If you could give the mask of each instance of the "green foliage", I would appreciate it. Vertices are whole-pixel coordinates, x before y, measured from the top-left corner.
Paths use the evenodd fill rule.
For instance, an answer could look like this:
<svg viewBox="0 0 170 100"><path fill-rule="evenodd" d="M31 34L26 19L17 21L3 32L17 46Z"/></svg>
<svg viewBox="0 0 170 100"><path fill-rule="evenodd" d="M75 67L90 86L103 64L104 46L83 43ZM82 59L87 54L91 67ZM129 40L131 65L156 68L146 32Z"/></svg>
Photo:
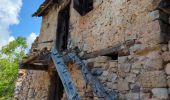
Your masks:
<svg viewBox="0 0 170 100"><path fill-rule="evenodd" d="M26 39L27 38L19 37L17 39L11 42L7 45L3 47L2 48L0 51L0 100L10 100L13 96L13 94L15 86L15 82L17 78L18 68L19 63L21 59L25 56L25 49L27 48Z"/></svg>

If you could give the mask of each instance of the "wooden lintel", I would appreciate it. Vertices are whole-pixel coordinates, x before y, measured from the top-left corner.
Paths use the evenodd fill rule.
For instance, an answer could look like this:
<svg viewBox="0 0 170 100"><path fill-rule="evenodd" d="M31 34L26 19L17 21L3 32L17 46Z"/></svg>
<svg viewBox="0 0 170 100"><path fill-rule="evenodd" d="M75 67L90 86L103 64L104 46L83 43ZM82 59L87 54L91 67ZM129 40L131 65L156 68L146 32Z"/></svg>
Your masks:
<svg viewBox="0 0 170 100"><path fill-rule="evenodd" d="M40 70L47 71L48 69L48 65L42 65L28 64L21 64L19 69L23 69L32 70Z"/></svg>
<svg viewBox="0 0 170 100"><path fill-rule="evenodd" d="M120 43L115 45L112 47L99 50L91 53L87 53L82 56L81 59L85 59L84 60L97 57L100 56L104 56L112 54L117 54L122 51L120 50L123 50L122 45L126 45L124 46L128 47L134 44L134 40L130 41L129 41L124 44Z"/></svg>

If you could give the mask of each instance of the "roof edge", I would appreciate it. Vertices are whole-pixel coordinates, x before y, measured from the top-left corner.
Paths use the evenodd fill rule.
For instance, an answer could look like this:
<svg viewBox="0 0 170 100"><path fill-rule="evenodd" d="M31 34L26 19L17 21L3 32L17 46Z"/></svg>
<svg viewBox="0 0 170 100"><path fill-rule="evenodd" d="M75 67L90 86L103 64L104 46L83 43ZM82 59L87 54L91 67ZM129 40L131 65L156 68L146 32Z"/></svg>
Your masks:
<svg viewBox="0 0 170 100"><path fill-rule="evenodd" d="M48 12L48 8L49 10L52 6L53 5L56 3L58 3L59 0L45 0L40 6L37 10L37 11L32 14L32 17L37 16L35 17L40 17L47 13Z"/></svg>

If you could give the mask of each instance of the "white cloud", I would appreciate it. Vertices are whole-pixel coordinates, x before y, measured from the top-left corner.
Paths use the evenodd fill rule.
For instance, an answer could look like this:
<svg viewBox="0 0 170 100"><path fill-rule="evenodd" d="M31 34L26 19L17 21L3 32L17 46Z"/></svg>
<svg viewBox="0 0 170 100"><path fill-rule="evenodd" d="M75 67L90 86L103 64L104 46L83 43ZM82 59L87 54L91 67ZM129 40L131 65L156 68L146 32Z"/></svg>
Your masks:
<svg viewBox="0 0 170 100"><path fill-rule="evenodd" d="M15 24L19 24L19 13L22 6L22 0L0 0L0 47L1 47L6 44L10 41L14 39L11 35L9 29L10 26Z"/></svg>
<svg viewBox="0 0 170 100"><path fill-rule="evenodd" d="M16 39L12 36L11 37L11 33L9 29L10 26L15 24L19 24L20 20L19 22L19 13L21 9L22 5L22 0L0 0L0 48L5 45L14 40ZM32 43L33 43L37 36L37 34L35 33L30 33L30 34L27 38L27 42L28 48L30 48Z"/></svg>
<svg viewBox="0 0 170 100"><path fill-rule="evenodd" d="M12 36L10 36L8 42L8 43L14 41L16 39Z"/></svg>
<svg viewBox="0 0 170 100"><path fill-rule="evenodd" d="M32 44L38 35L35 33L31 33L27 38L27 44L29 49L30 49Z"/></svg>

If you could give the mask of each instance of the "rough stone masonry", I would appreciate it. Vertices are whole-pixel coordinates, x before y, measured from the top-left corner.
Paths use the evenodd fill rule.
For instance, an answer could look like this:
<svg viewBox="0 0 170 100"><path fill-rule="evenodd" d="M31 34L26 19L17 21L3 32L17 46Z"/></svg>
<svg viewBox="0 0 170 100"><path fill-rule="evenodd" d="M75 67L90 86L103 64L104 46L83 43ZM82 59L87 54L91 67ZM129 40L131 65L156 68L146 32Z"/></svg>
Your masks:
<svg viewBox="0 0 170 100"><path fill-rule="evenodd" d="M70 17L63 17L68 19L67 27L68 27L67 36L63 35L63 36L67 37L66 46L60 46L68 50L76 47L80 50L79 55L80 57L88 54L93 54L97 51L99 51L119 45L120 47L113 53L96 54L97 56L82 60L87 66L92 75L101 82L107 91L115 91L118 95L119 100L170 100L170 28L170 21L169 14L170 2L167 0L93 0L93 9L83 16L80 15L74 8L74 0L59 0L57 3L56 0L45 0L44 4L40 8L34 16L42 16L42 20L41 31L39 36L33 45L35 48L30 49L30 55L34 55L37 51L41 51L45 47L48 51L55 45L65 44L64 39L62 40L59 30L63 24L58 21L62 20L64 22L66 21L59 17L62 12L68 11ZM59 78L54 69L54 64L50 61L47 63L49 67L47 71L24 70L20 70L14 95L14 100L67 100L67 96L63 88ZM90 87L86 85L82 75L76 64L68 63L68 69L69 71L79 94L83 100L103 100L95 95ZM56 41L58 42L43 43L42 42L52 40ZM61 41L56 40L61 39ZM127 44L131 43L131 45Z"/></svg>

